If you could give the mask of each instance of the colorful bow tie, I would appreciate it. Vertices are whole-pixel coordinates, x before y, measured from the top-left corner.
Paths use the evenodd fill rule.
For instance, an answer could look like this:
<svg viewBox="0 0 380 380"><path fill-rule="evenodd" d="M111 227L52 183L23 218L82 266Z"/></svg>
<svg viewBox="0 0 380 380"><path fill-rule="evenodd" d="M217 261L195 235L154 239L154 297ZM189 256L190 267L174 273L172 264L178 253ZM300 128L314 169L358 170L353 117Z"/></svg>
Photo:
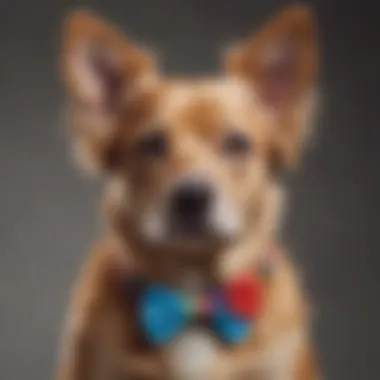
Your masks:
<svg viewBox="0 0 380 380"><path fill-rule="evenodd" d="M162 285L152 285L145 288L142 293L138 303L138 316L141 327L148 341L155 345L160 346L166 345L182 332L190 323L198 318L206 319L212 331L222 340L230 344L238 344L250 336L255 320L259 316L263 306L263 289L260 279L249 276L233 282L223 289L198 296L188 296L180 291L174 290Z"/></svg>

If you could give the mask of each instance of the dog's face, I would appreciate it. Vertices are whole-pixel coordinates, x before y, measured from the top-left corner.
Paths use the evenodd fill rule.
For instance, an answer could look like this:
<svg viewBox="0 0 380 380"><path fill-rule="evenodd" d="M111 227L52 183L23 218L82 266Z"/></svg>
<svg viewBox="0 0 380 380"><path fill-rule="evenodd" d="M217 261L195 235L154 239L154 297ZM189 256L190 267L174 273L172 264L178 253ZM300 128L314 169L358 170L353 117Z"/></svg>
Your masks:
<svg viewBox="0 0 380 380"><path fill-rule="evenodd" d="M65 47L63 57L63 69L73 100L77 142L91 164L104 171L122 186L131 223L143 239L155 245L169 245L192 250L237 239L255 226L262 213L262 206L275 183L274 172L280 165L290 165L296 157L304 134L304 126L309 115L315 72L315 45L312 19L308 10L301 8L292 8L273 20L256 37L227 54L225 71L219 78L200 80L175 80L161 77L151 56L124 40L120 34L88 14L76 13L69 20L65 29Z"/></svg>
<svg viewBox="0 0 380 380"><path fill-rule="evenodd" d="M238 81L221 79L208 81L192 82L181 81L169 83L164 82L157 90L156 102L153 106L151 118L145 119L130 140L130 146L123 148L130 152L125 163L125 170L130 188L131 210L142 233L146 238L157 243L169 241L176 244L196 245L236 238L243 230L252 211L251 202L258 198L256 194L263 183L268 170L265 155L265 143L262 131L266 122L264 115L255 111L254 101L246 87Z"/></svg>

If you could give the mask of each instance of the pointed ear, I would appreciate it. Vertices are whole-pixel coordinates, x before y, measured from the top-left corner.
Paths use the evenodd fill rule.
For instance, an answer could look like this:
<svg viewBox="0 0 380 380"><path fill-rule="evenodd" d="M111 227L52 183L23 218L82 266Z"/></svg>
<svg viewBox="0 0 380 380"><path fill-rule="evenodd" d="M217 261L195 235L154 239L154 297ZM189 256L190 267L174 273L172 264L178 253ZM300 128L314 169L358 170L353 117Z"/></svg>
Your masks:
<svg viewBox="0 0 380 380"><path fill-rule="evenodd" d="M317 70L317 44L314 18L310 9L306 6L298 6L288 7L276 17L267 22L262 29L249 40L230 52L227 57L227 69L230 74L239 76L248 83L257 96L260 103L271 113L275 120L283 122L293 118L290 129L277 130L280 138L289 141L288 148L292 150L297 149L297 143L304 130L293 117L302 114L310 107L309 101L314 93Z"/></svg>
<svg viewBox="0 0 380 380"><path fill-rule="evenodd" d="M126 99L128 94L133 91L143 77L154 72L154 63L147 53L142 51L127 41L121 33L89 12L78 11L73 13L67 18L63 30L63 53L61 57L61 65L64 78L71 95L90 106L96 108L105 113L110 112L116 112Z"/></svg>
<svg viewBox="0 0 380 380"><path fill-rule="evenodd" d="M66 19L63 29L63 45L61 57L61 72L64 83L67 88L74 110L74 121L76 129L76 139L80 144L81 155L85 150L86 160L95 168L106 164L102 160L112 135L116 133L118 119L127 104L133 102L134 98L144 84L156 77L156 68L153 60L147 52L143 51L125 39L121 33L89 12L83 11L76 11Z"/></svg>

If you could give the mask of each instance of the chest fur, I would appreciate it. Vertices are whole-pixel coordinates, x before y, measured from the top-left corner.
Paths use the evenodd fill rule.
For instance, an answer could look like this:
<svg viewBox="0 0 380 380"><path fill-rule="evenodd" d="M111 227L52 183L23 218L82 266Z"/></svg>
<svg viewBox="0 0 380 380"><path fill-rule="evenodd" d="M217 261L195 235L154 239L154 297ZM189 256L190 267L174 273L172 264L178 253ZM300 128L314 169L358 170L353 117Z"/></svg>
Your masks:
<svg viewBox="0 0 380 380"><path fill-rule="evenodd" d="M205 380L220 372L229 380L236 379L242 374L252 376L252 379L261 378L268 380L292 380L296 360L299 354L304 337L301 328L283 333L270 342L259 342L252 341L248 346L223 349L207 330L201 329L190 329L180 336L165 352L166 363L177 380Z"/></svg>
<svg viewBox="0 0 380 380"><path fill-rule="evenodd" d="M232 379L240 373L247 373L267 380L287 380L293 378L294 366L305 338L303 307L296 278L289 268L282 268L274 277L268 293L267 307L262 317L252 329L252 335L248 342L242 345L225 347L205 328L195 328L186 330L165 352L168 365L176 375L177 380L188 379L208 379L220 368L225 368L224 373L228 373L226 379ZM194 290L194 286L202 288L202 279L191 276L183 281L187 288Z"/></svg>

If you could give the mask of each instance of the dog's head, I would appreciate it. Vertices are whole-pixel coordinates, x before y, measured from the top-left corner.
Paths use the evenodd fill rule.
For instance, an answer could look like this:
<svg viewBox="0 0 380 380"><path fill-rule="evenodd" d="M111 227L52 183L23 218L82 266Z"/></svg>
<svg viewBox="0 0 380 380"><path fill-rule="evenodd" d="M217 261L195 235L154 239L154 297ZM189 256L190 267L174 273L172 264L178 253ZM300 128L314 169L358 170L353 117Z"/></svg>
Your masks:
<svg viewBox="0 0 380 380"><path fill-rule="evenodd" d="M249 231L253 232L269 195L276 185L275 174L280 167L294 165L300 152L310 114L316 69L316 47L313 18L309 10L302 7L294 7L284 11L250 39L227 53L223 63L224 68L220 76L212 79L178 80L162 76L153 56L125 39L119 32L88 13L78 12L69 17L64 29L64 50L62 56L63 75L71 96L74 117L76 148L92 167L106 174L105 181L121 184L125 207L136 231L144 241L159 246L176 246L183 251L233 241Z"/></svg>

